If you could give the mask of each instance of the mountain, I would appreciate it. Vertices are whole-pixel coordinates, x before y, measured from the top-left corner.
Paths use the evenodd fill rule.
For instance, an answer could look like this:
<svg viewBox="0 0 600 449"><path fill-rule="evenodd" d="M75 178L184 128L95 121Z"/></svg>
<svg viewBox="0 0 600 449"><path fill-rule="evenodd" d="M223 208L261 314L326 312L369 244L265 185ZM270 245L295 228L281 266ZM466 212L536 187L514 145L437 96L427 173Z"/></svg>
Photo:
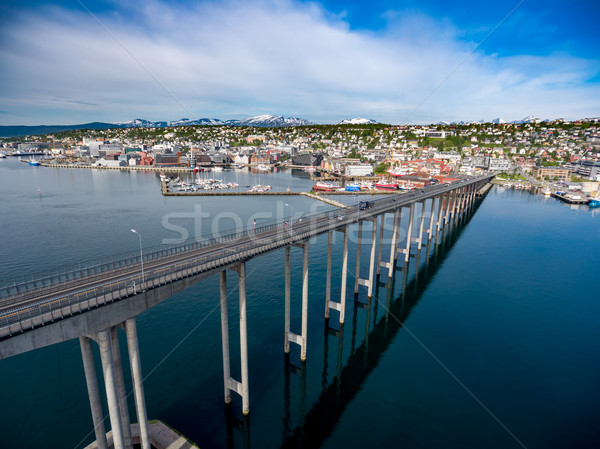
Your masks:
<svg viewBox="0 0 600 449"><path fill-rule="evenodd" d="M132 120L124 122L120 122L114 123L113 127L134 128L148 128L165 127L169 123L165 121L155 122L137 118L137 119Z"/></svg>
<svg viewBox="0 0 600 449"><path fill-rule="evenodd" d="M532 123L538 120L538 119L531 115L528 116L520 120L518 120L510 122L512 124L521 124Z"/></svg>
<svg viewBox="0 0 600 449"><path fill-rule="evenodd" d="M442 121L441 121L434 125L438 126L439 125L443 126L447 126L451 124L450 122Z"/></svg>
<svg viewBox="0 0 600 449"><path fill-rule="evenodd" d="M246 119L238 120L229 120L224 123L231 126L267 127L273 128L276 127L283 127L302 126L313 125L314 123L301 118L292 117L286 118L282 116L266 115L262 115L258 116L252 117Z"/></svg>
<svg viewBox="0 0 600 449"><path fill-rule="evenodd" d="M167 126L171 127L176 126L182 126L203 125L223 125L226 123L222 120L213 118L207 118L195 119L183 118L178 120L168 122Z"/></svg>
<svg viewBox="0 0 600 449"><path fill-rule="evenodd" d="M492 124L503 124L507 123L506 121L501 118L496 118L491 121Z"/></svg>
<svg viewBox="0 0 600 449"><path fill-rule="evenodd" d="M338 125L347 124L355 125L366 124L378 124L378 122L374 120L360 117L356 117L358 118L347 119L343 120L338 123Z"/></svg>
<svg viewBox="0 0 600 449"><path fill-rule="evenodd" d="M33 135L41 135L53 133L84 129L105 129L114 128L116 124L100 122L91 122L91 123L72 125L35 125L31 126L21 125L0 126L0 137L15 137Z"/></svg>

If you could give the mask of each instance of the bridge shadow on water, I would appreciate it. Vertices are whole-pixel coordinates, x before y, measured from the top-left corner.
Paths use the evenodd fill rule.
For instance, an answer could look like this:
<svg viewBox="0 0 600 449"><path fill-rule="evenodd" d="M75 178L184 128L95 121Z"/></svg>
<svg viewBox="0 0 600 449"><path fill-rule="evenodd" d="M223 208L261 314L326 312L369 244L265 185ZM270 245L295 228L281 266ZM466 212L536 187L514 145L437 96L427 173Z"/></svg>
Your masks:
<svg viewBox="0 0 600 449"><path fill-rule="evenodd" d="M363 303L355 294L351 328L351 349L346 364L342 366L344 324L334 329L326 319L324 331L324 357L321 379L321 393L307 412L305 405L307 368L305 362L294 366L288 354L285 358L283 434L280 448L319 448L333 432L345 410L362 388L369 375L378 365L382 357L398 333L427 288L481 203L477 200L469 214L447 225L440 233L438 238L434 237L417 252L412 254L407 264L399 258L391 279L385 274L378 276L373 298ZM229 405L225 413L227 435L225 447L234 448L234 434L237 429L241 434L243 448L250 448L250 421L248 417L237 418ZM291 375L297 376L299 381L299 423L292 429L291 390ZM329 357L329 338L338 338L338 350L335 375L332 381L328 383ZM356 348L358 309L364 309L367 314L363 342ZM398 281L402 282L400 295L394 299L394 289ZM413 271L413 275L408 283L409 273ZM379 308L382 312L377 320ZM389 282L380 282L387 278Z"/></svg>

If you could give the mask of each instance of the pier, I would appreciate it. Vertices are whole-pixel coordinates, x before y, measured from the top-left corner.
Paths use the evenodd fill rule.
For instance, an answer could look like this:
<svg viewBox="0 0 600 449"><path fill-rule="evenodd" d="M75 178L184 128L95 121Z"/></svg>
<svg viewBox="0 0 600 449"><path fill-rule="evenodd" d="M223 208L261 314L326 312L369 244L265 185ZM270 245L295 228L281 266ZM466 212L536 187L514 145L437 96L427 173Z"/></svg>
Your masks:
<svg viewBox="0 0 600 449"><path fill-rule="evenodd" d="M577 205L586 204L589 202L589 198L582 198L578 195L575 197L568 194L561 195L554 192L550 194L552 197L557 199L568 204L573 204Z"/></svg>
<svg viewBox="0 0 600 449"><path fill-rule="evenodd" d="M233 393L241 397L241 411L244 416L250 413L250 379L248 375L248 342L246 288L246 263L252 258L283 249L283 269L285 273L285 293L281 299L285 308L285 318L282 324L283 351L289 354L291 345L298 345L300 366L310 356L308 349L307 305L309 301L324 301L308 289L310 239L327 233L327 272L324 303L324 319L327 324L337 321L341 329L345 321L347 281L349 226L358 225L358 236L355 294L363 290L369 300L378 286L378 279L386 277L391 282L397 269L397 259L401 253L405 266L432 240L443 241L447 231L474 212L478 194L493 176L480 176L408 193L389 194L373 200L369 208L361 210L358 203L348 205L343 214L327 211L287 222L244 230L220 237L113 261L11 282L0 287L0 359L73 339L79 339L97 447L109 448L103 420L102 400L95 367L94 349L99 350L113 442L115 449L130 448L134 445L131 420L125 397L123 362L129 360L141 448L150 449L150 431L146 412L135 317L201 280L218 276L223 364L223 399L229 404ZM235 289L239 308L239 379L230 373L228 289ZM295 332L291 328L291 252L293 247L302 252L301 288L302 306L299 312L301 324ZM342 282L339 297L333 297L331 290L332 258L333 235L336 231L343 234ZM383 242L385 216L393 218L391 243ZM409 211L405 239L401 238L403 210ZM369 264L361 266L360 257L362 247L369 252ZM120 335L126 339L127 355L121 356L119 341ZM365 225L371 238L362 238Z"/></svg>

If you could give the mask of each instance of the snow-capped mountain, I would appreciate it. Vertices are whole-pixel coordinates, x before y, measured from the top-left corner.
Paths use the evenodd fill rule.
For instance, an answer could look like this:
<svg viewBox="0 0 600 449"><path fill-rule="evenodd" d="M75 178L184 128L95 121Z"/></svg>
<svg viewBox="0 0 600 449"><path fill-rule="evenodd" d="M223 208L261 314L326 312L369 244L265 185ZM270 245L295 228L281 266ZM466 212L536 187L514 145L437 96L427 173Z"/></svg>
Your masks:
<svg viewBox="0 0 600 449"><path fill-rule="evenodd" d="M229 120L224 123L233 126L267 127L284 127L301 126L312 125L313 123L307 120L301 118L291 117L287 118L282 116L268 115L260 115L245 119L237 120Z"/></svg>
<svg viewBox="0 0 600 449"><path fill-rule="evenodd" d="M203 125L222 125L225 123L223 120L212 118L207 118L195 119L183 118L178 120L168 122L168 126L180 126Z"/></svg>
<svg viewBox="0 0 600 449"><path fill-rule="evenodd" d="M234 126L267 127L287 127L313 125L314 123L301 118L270 115L262 115L239 120L229 120L225 121L217 118L208 118L194 119L184 118L172 121L158 121L154 122L143 119L136 119L124 122L120 122L114 123L114 125L127 128L134 127L146 127L148 128L182 126L203 125L212 125L217 126L221 125Z"/></svg>
<svg viewBox="0 0 600 449"><path fill-rule="evenodd" d="M378 122L374 120L360 117L356 117L358 118L346 119L345 119L339 122L338 125L347 124L357 125L366 124L378 124Z"/></svg>
<svg viewBox="0 0 600 449"><path fill-rule="evenodd" d="M451 124L450 122L445 121L441 121L435 124L437 125L435 126L439 125L443 126L447 126Z"/></svg>
<svg viewBox="0 0 600 449"><path fill-rule="evenodd" d="M539 120L532 115L530 115L520 120L512 121L511 124L521 124L532 123Z"/></svg>
<svg viewBox="0 0 600 449"><path fill-rule="evenodd" d="M161 127L166 126L167 122L154 122L143 119L138 118L129 121L113 123L116 125L127 128L133 128L138 127L142 128L151 127Z"/></svg>
<svg viewBox="0 0 600 449"><path fill-rule="evenodd" d="M496 118L491 121L492 124L503 124L507 123L506 121L501 118Z"/></svg>

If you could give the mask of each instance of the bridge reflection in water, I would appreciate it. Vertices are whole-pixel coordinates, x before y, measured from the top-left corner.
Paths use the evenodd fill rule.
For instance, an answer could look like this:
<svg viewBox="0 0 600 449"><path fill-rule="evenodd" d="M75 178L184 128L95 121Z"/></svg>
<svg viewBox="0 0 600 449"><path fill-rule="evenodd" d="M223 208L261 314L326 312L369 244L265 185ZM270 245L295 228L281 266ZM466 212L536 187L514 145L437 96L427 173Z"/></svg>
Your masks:
<svg viewBox="0 0 600 449"><path fill-rule="evenodd" d="M369 376L378 365L382 357L408 319L413 308L418 302L480 204L476 203L470 213L451 223L436 237L424 244L420 250L411 254L408 261L402 261L396 265L391 278L385 277L385 282L378 276L375 284L373 297L355 294L351 325L350 352L344 365L344 339L345 325L326 320L324 328L322 372L321 377L321 391L317 399L307 410L306 401L307 366L306 361L295 364L287 353L284 360L283 417L283 433L280 447L287 449L320 447L333 432L345 410L359 392ZM226 448L238 447L250 448L250 417L237 418L230 404L225 407L226 437ZM333 379L328 381L330 374L330 348L332 341L337 339ZM359 313L364 313L364 337L357 348L358 320ZM297 392L293 395L292 386L293 377L297 378ZM240 445L235 445L236 435L240 438ZM297 416L297 422L292 423L292 415Z"/></svg>

